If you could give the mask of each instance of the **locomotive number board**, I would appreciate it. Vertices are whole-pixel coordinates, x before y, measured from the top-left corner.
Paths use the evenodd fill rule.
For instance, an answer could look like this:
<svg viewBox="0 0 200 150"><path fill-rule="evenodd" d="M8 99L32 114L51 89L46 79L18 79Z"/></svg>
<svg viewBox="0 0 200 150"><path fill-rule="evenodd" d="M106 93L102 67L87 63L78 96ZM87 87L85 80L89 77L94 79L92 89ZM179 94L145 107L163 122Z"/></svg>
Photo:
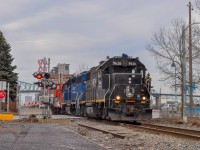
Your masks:
<svg viewBox="0 0 200 150"><path fill-rule="evenodd" d="M112 65L115 66L136 66L136 64L133 60L127 59L113 59L113 61Z"/></svg>

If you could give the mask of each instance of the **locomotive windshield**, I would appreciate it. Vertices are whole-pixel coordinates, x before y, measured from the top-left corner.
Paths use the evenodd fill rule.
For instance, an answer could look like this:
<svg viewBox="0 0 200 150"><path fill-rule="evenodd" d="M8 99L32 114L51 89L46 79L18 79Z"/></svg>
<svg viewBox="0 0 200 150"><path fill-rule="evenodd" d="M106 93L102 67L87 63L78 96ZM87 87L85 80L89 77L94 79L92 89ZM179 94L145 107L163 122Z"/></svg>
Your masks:
<svg viewBox="0 0 200 150"><path fill-rule="evenodd" d="M113 66L113 73L131 73L134 71L131 71L135 69L132 67L119 67Z"/></svg>

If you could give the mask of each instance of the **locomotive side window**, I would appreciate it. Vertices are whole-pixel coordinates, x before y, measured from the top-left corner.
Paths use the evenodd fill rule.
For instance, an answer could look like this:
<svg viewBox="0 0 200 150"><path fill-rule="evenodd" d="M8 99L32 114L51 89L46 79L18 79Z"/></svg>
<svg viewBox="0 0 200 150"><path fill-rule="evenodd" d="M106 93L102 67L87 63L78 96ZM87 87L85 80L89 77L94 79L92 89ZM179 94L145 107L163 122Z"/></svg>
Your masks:
<svg viewBox="0 0 200 150"><path fill-rule="evenodd" d="M141 67L140 69L140 73L143 79L144 71Z"/></svg>

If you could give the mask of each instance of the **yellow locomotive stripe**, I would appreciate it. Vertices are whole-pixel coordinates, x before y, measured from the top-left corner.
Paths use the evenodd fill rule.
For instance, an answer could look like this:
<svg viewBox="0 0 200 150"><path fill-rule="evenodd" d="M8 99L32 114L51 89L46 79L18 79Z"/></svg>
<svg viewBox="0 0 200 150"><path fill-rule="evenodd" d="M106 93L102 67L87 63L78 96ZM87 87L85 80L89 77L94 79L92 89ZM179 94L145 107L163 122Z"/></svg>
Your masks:
<svg viewBox="0 0 200 150"><path fill-rule="evenodd" d="M102 99L97 99L99 100L83 100L79 102L85 103L89 103L100 102L104 102L106 100Z"/></svg>

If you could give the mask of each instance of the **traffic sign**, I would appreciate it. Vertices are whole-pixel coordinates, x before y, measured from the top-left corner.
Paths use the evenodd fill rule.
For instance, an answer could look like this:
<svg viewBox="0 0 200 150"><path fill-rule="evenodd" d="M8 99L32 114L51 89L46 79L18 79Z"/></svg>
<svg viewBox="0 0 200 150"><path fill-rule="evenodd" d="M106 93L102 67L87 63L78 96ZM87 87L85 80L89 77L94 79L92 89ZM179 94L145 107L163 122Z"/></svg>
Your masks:
<svg viewBox="0 0 200 150"><path fill-rule="evenodd" d="M7 93L3 90L0 90L0 98L5 98L6 94Z"/></svg>

